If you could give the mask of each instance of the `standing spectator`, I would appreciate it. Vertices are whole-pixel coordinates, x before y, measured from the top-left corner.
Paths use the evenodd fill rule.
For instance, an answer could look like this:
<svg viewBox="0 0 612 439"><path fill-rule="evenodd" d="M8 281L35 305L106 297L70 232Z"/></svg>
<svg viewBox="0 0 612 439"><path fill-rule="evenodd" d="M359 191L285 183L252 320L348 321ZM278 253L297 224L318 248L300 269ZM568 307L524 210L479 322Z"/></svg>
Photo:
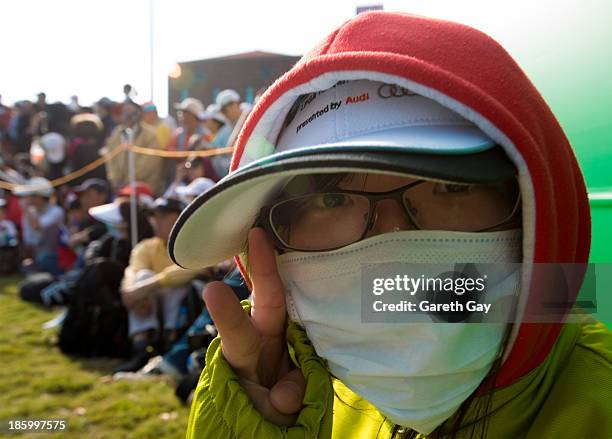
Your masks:
<svg viewBox="0 0 612 439"><path fill-rule="evenodd" d="M133 87L129 84L125 84L123 87L124 98L124 102L134 102L134 99L137 93L136 92Z"/></svg>
<svg viewBox="0 0 612 439"><path fill-rule="evenodd" d="M191 281L198 275L197 271L183 269L172 263L168 256L166 248L172 226L185 206L180 200L169 198L158 198L154 204L152 222L156 237L144 240L133 248L129 265L126 269L122 286L122 295L124 303L129 311L129 336L133 339L134 355L129 361L117 367L114 372L134 372L146 364L151 355L151 350L146 348L162 337L168 345L175 340L176 332L180 328L179 311L180 303L189 291ZM164 328L160 328L157 316L157 307L160 303L163 307L162 311ZM165 334L160 333L162 329L166 330Z"/></svg>
<svg viewBox="0 0 612 439"><path fill-rule="evenodd" d="M227 123L227 119L220 110L215 104L210 104L206 109L200 116L200 120L202 120L202 124L206 132L207 141L209 142L213 140L217 135L220 129Z"/></svg>
<svg viewBox="0 0 612 439"><path fill-rule="evenodd" d="M235 130L239 130L244 121L243 113L240 104L240 96L235 90L227 89L220 92L216 97L215 104L220 110L227 121L219 130L211 143L215 147L223 147L230 146L230 138L233 138L232 134ZM213 157L212 162L217 175L221 178L228 174L231 158L231 154L224 154Z"/></svg>
<svg viewBox="0 0 612 439"><path fill-rule="evenodd" d="M8 150L5 144L6 141L8 144L8 132L10 124L11 116L11 109L8 107L2 104L2 97L0 94L0 154Z"/></svg>
<svg viewBox="0 0 612 439"><path fill-rule="evenodd" d="M204 139L206 132L204 126L200 123L199 116L203 113L204 109L202 102L195 98L187 97L182 102L174 105L177 110L177 115L179 123L178 128L174 131L173 136L168 146L170 150L184 151L192 149ZM184 160L170 160L166 161L165 180L168 182L175 181L184 163Z"/></svg>
<svg viewBox="0 0 612 439"><path fill-rule="evenodd" d="M9 128L9 140L11 141L13 154L24 153L28 153L32 139L32 133L30 129L30 123L33 112L33 104L29 101L20 101L15 104L15 113L11 120Z"/></svg>
<svg viewBox="0 0 612 439"><path fill-rule="evenodd" d="M47 179L40 177L36 177L29 180L26 185L17 186L14 191L15 195L23 199L22 223L23 240L26 247L26 252L34 258L34 270L42 272L46 272L56 275L62 272L59 263L59 244L60 228L64 218L64 214L61 208L50 201L54 193L53 187Z"/></svg>
<svg viewBox="0 0 612 439"><path fill-rule="evenodd" d="M159 144L162 149L166 149L172 137L172 130L166 122L159 118L156 105L152 102L147 102L142 105L143 111L143 121L155 128L157 139Z"/></svg>
<svg viewBox="0 0 612 439"><path fill-rule="evenodd" d="M204 106L200 100L189 97L184 99L181 103L175 105L179 122L179 126L176 130L170 143L169 149L176 150L187 150L189 147L190 138L194 135L200 136L204 134L204 129L200 123L199 116L204 110Z"/></svg>
<svg viewBox="0 0 612 439"><path fill-rule="evenodd" d="M70 111L66 105L60 102L58 102L51 104L45 104L43 109L35 112L30 123L30 130L34 136L41 136L51 132L55 132L65 136L68 133L71 114Z"/></svg>
<svg viewBox="0 0 612 439"><path fill-rule="evenodd" d="M219 147L223 147L227 146L228 141L236 123L240 117L241 113L240 104L240 95L235 90L229 89L225 89L216 96L215 103L216 107L222 112L227 121L218 132L213 141L213 145Z"/></svg>
<svg viewBox="0 0 612 439"><path fill-rule="evenodd" d="M38 112L41 111L45 111L47 106L46 98L46 94L43 92L41 92L37 94L37 100L35 104L34 102L34 110Z"/></svg>
<svg viewBox="0 0 612 439"><path fill-rule="evenodd" d="M82 108L80 104L79 103L78 96L76 95L72 95L70 99L70 102L68 106L69 109L73 116L74 115L80 113Z"/></svg>
<svg viewBox="0 0 612 439"><path fill-rule="evenodd" d="M57 179L63 175L64 169L64 163L66 152L66 140L61 134L54 132L50 132L36 139L32 145L31 150L31 160L35 163L43 170L46 177L51 180ZM37 163L37 161L44 158L41 162Z"/></svg>
<svg viewBox="0 0 612 439"><path fill-rule="evenodd" d="M99 152L103 145L104 137L104 127L103 123L97 115L84 113L73 116L70 122L71 132L71 141L68 148L65 166L66 173L70 173L80 169L99 158ZM106 179L106 171L104 166L99 166L72 181L71 184L78 185L90 178Z"/></svg>
<svg viewBox="0 0 612 439"><path fill-rule="evenodd" d="M154 129L150 126L142 122L142 111L140 106L130 101L126 101L123 105L122 122L113 132L105 148L108 154L123 143L130 142L134 145L152 149L160 149ZM147 183L153 190L155 194L159 194L163 191L165 184L162 174L163 161L161 157L135 153L135 180ZM128 152L123 152L109 160L106 164L107 177L114 190L129 184L128 165Z"/></svg>
<svg viewBox="0 0 612 439"><path fill-rule="evenodd" d="M104 139L109 137L113 131L116 125L112 115L113 103L109 98L104 97L94 104L94 112L100 119L104 127Z"/></svg>

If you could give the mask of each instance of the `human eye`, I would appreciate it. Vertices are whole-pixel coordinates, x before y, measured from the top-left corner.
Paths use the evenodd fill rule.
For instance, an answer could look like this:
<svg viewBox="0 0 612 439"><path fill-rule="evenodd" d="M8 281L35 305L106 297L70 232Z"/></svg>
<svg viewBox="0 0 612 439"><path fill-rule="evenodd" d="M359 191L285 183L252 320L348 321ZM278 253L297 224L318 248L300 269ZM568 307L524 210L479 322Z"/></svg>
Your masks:
<svg viewBox="0 0 612 439"><path fill-rule="evenodd" d="M433 194L467 194L471 192L473 188L473 185L462 184L454 183L436 183L433 188Z"/></svg>
<svg viewBox="0 0 612 439"><path fill-rule="evenodd" d="M320 194L315 196L312 201L312 205L320 209L329 209L348 206L352 204L352 200L348 195L339 193L328 193L324 194Z"/></svg>

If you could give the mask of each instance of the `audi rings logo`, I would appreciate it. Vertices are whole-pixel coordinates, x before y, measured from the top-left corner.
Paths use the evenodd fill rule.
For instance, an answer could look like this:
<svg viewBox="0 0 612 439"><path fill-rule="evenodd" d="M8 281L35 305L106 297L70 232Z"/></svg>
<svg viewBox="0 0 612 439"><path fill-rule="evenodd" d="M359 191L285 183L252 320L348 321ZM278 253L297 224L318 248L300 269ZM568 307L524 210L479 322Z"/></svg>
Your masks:
<svg viewBox="0 0 612 439"><path fill-rule="evenodd" d="M378 94L381 98L386 99L395 97L412 96L417 94L405 88L396 85L388 84L381 84L378 89Z"/></svg>

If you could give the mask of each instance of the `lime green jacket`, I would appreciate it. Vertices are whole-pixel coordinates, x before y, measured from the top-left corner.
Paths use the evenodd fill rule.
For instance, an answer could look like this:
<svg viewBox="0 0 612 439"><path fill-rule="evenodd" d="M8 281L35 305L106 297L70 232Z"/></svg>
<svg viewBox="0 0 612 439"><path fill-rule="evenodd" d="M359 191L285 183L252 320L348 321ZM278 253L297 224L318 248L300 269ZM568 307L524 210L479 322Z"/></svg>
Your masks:
<svg viewBox="0 0 612 439"><path fill-rule="evenodd" d="M495 391L489 413L486 437L498 439L511 438L557 439L562 438L612 438L612 333L601 323L586 317L583 323L565 324L554 347L543 363L510 386ZM237 376L223 357L219 337L212 342L206 356L206 367L201 376L195 393L188 425L187 438L259 438L266 439L299 438L339 439L352 438L391 438L394 425L371 405L330 375L302 329L290 323L287 330L287 340L295 362L301 369L307 381L303 407L294 427L281 427L264 420L252 405L248 396L239 384ZM477 433L483 422L467 412L457 437L469 437L475 422Z"/></svg>

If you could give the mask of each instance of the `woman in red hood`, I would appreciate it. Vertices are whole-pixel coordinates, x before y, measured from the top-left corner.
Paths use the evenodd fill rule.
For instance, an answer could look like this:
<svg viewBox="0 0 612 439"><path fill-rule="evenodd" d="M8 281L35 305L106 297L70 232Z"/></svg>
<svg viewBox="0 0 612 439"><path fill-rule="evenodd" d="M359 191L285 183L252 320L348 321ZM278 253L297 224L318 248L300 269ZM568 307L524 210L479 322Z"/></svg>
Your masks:
<svg viewBox="0 0 612 439"><path fill-rule="evenodd" d="M331 34L265 93L240 133L229 176L196 199L180 216L168 244L173 261L187 268L202 268L234 255L252 291L252 302L241 305L222 283L209 284L204 299L221 335L209 347L206 366L194 396L187 437L259 438L434 437L544 438L612 436L612 336L603 324L584 316L568 322L589 253L590 221L585 185L569 143L544 100L509 55L492 38L463 25L404 14L375 12L358 15ZM558 276L565 264L578 268L578 274L563 283ZM562 304L542 315L543 305L551 301Z"/></svg>

